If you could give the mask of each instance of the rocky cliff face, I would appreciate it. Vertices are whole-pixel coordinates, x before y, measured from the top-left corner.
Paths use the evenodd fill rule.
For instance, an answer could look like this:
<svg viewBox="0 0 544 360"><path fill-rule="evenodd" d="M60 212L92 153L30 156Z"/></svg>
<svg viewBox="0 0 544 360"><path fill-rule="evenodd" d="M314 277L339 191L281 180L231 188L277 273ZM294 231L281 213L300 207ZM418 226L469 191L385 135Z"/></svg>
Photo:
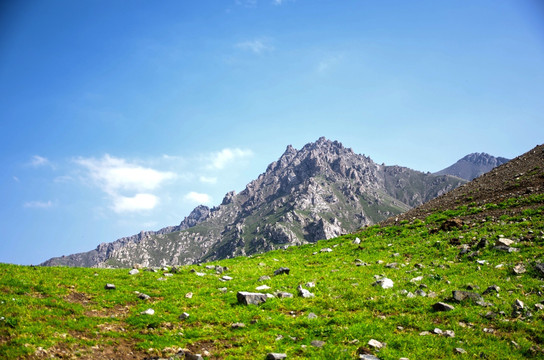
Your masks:
<svg viewBox="0 0 544 360"><path fill-rule="evenodd" d="M111 267L129 267L136 263L145 266L184 264L263 252L286 246L304 244L354 231L363 226L375 223L419 205L464 183L460 178L428 174L397 166L385 166L376 164L368 157L356 154L338 142L320 138L317 142L308 144L298 151L289 145L279 160L270 164L265 172L248 184L244 190L237 194L233 191L227 193L220 205L211 209L202 206L198 207L177 227L170 227L154 232L145 232L107 244L102 244L92 251L49 260L43 265L58 265Z"/></svg>
<svg viewBox="0 0 544 360"><path fill-rule="evenodd" d="M486 153L472 153L459 160L454 164L446 168L435 173L437 175L453 175L469 181L473 180L481 175L490 171L496 167L509 161L510 160L502 157L495 157Z"/></svg>

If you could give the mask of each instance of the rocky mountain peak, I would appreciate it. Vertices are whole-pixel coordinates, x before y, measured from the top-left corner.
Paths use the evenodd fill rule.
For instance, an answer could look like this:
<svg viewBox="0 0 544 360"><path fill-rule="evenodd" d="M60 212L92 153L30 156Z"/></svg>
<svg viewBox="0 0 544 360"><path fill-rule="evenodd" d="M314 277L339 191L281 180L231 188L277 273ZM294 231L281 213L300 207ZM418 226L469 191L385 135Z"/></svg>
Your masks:
<svg viewBox="0 0 544 360"><path fill-rule="evenodd" d="M509 161L510 160L502 157L495 157L486 153L471 153L462 158L452 165L436 173L438 175L451 175L459 177L466 180L472 180L481 175L488 172L494 168Z"/></svg>
<svg viewBox="0 0 544 360"><path fill-rule="evenodd" d="M400 213L465 183L462 179L421 173L407 168L379 166L366 156L357 154L337 141L331 141L322 136L315 142L307 144L299 150L289 145L279 159L269 165L264 173L250 183L239 193L232 191L226 194L221 204L211 209L205 206L198 206L177 226L122 239L102 246L90 252L52 259L46 263L50 265L58 264L109 267L130 266L135 263L144 265L184 264L256 253L291 245L298 245L340 235Z"/></svg>

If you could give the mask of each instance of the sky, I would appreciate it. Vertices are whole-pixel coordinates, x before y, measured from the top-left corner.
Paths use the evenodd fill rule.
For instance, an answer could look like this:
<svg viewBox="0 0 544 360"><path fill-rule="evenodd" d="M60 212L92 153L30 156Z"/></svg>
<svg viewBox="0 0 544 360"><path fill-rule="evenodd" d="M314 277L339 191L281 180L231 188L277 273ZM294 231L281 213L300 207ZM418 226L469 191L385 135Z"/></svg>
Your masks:
<svg viewBox="0 0 544 360"><path fill-rule="evenodd" d="M98 244L140 232L178 224L198 205L218 206L228 191L240 191L283 154L288 144L298 149L324 136L386 165L399 165L422 171L437 172L473 151L513 158L544 142L544 3L539 0L341 0L220 0L215 1L67 0L5 1L0 4L0 194L0 262L35 265L53 257L94 249Z"/></svg>

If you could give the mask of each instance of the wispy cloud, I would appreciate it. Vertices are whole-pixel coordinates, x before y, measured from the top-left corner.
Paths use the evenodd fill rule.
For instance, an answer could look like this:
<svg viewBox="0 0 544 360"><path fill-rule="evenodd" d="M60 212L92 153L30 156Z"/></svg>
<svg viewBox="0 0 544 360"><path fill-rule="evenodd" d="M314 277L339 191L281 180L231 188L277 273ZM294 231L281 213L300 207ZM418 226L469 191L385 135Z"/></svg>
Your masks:
<svg viewBox="0 0 544 360"><path fill-rule="evenodd" d="M342 54L338 54L338 55L327 56L319 61L316 68L316 71L321 74L325 73L333 67L340 63L344 56Z"/></svg>
<svg viewBox="0 0 544 360"><path fill-rule="evenodd" d="M245 149L233 148L235 149L226 148L222 150L211 155L209 163L207 167L209 169L215 169L219 170L225 168L229 164L237 160L250 157L254 154L251 150Z"/></svg>
<svg viewBox="0 0 544 360"><path fill-rule="evenodd" d="M235 0L235 4L238 6L251 7L255 7L257 3L257 0Z"/></svg>
<svg viewBox="0 0 544 360"><path fill-rule="evenodd" d="M204 183L213 184L217 183L217 179L216 177L212 177L200 176L199 178L200 182Z"/></svg>
<svg viewBox="0 0 544 360"><path fill-rule="evenodd" d="M33 201L25 202L23 205L23 207L28 208L45 209L53 207L53 202L49 200L49 201L46 202L42 201Z"/></svg>
<svg viewBox="0 0 544 360"><path fill-rule="evenodd" d="M237 43L235 46L236 47L243 50L252 52L259 55L265 52L269 52L274 50L274 47L270 43L270 39L255 39L253 40L245 41Z"/></svg>
<svg viewBox="0 0 544 360"><path fill-rule="evenodd" d="M149 210L157 206L159 202L159 198L149 192L157 189L166 181L177 177L173 172L165 172L142 166L134 163L129 163L126 159L118 158L106 154L103 158L99 159L93 158L78 158L74 162L86 169L90 180L104 192L109 195L113 203L112 208L117 213L132 211ZM127 197L127 193L131 193Z"/></svg>
<svg viewBox="0 0 544 360"><path fill-rule="evenodd" d="M46 158L38 155L33 155L29 163L30 166L35 167L52 166L51 162Z"/></svg>
<svg viewBox="0 0 544 360"><path fill-rule="evenodd" d="M211 196L207 194L203 193L193 192L189 192L189 193L185 195L184 199L187 201L198 204L207 204L211 203Z"/></svg>
<svg viewBox="0 0 544 360"><path fill-rule="evenodd" d="M152 194L143 193L139 193L131 197L123 196L113 196L113 202L112 209L117 213L131 212L135 212L145 210L150 210L154 208L158 205L159 201L158 197Z"/></svg>

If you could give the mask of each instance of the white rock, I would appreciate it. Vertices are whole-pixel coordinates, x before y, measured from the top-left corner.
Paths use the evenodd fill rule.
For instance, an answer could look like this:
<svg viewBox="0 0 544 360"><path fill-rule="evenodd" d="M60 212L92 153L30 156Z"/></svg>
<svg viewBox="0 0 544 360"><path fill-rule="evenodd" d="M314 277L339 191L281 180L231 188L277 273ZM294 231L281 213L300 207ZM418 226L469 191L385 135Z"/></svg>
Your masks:
<svg viewBox="0 0 544 360"><path fill-rule="evenodd" d="M256 290L265 290L270 289L270 287L266 285L262 285L257 287L256 286Z"/></svg>
<svg viewBox="0 0 544 360"><path fill-rule="evenodd" d="M380 349L384 347L384 344L374 339L372 339L368 341L368 346L369 346L376 349Z"/></svg>
<svg viewBox="0 0 544 360"><path fill-rule="evenodd" d="M154 315L155 311L152 309L150 308L146 310L140 313L143 315Z"/></svg>
<svg viewBox="0 0 544 360"><path fill-rule="evenodd" d="M139 273L139 270L137 269L133 269L129 271L130 276L131 275L135 275Z"/></svg>
<svg viewBox="0 0 544 360"><path fill-rule="evenodd" d="M394 283L391 279L387 278L383 278L381 279L376 281L373 285L382 287L384 289L393 288L394 284Z"/></svg>

